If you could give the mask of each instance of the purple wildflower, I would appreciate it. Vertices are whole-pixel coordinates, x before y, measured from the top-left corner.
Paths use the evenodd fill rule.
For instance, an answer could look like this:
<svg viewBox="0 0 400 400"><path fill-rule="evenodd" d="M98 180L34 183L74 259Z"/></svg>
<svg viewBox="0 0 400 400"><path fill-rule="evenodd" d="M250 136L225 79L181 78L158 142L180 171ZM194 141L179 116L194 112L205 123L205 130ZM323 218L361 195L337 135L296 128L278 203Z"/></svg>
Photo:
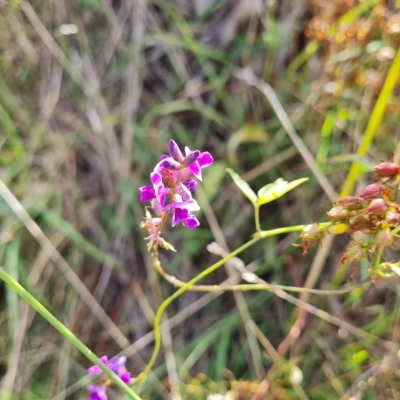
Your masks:
<svg viewBox="0 0 400 400"><path fill-rule="evenodd" d="M95 385L91 385L87 388L91 393L88 398L88 400L108 400L108 398L104 387L100 387Z"/></svg>
<svg viewBox="0 0 400 400"><path fill-rule="evenodd" d="M109 361L107 356L102 356L100 359L105 365L119 376L126 372L125 364L126 362L126 357L112 357ZM91 366L88 370L89 374L97 375L103 373L103 372L99 366L95 365Z"/></svg>
<svg viewBox="0 0 400 400"><path fill-rule="evenodd" d="M194 180L189 180L185 182L182 183L189 189L190 192L193 192L197 186L197 182Z"/></svg>
<svg viewBox="0 0 400 400"><path fill-rule="evenodd" d="M170 154L176 161L181 162L185 159L184 158L181 151L179 147L175 141L171 139L169 143Z"/></svg>
<svg viewBox="0 0 400 400"><path fill-rule="evenodd" d="M164 206L167 192L165 186L164 186L161 174L157 173L158 172L153 172L150 176L153 186L155 194L155 196L159 202L162 208Z"/></svg>
<svg viewBox="0 0 400 400"><path fill-rule="evenodd" d="M192 193L195 189L198 183L192 178L202 179L202 169L212 164L213 159L210 153L197 150L192 151L186 146L184 155L175 141L171 139L169 143L170 154L161 156L161 160L155 167L150 176L152 185L139 188L141 202L151 201L151 206L157 217L152 219L151 215L146 216L146 221L142 223L149 233L149 249L154 244L162 244L167 243L159 235L162 228L161 221L168 212L172 212L172 226L176 225L180 222L191 229L193 229L199 226L199 222L192 212L200 209L197 203L192 197Z"/></svg>
<svg viewBox="0 0 400 400"><path fill-rule="evenodd" d="M109 361L107 355L100 358L103 364L104 364L118 376L123 382L128 383L130 382L130 372L127 371L125 365L126 361L126 357L112 357ZM89 396L88 400L107 400L106 389L108 384L106 384L107 380L102 379L99 381L105 383L102 385L91 385L87 388L91 393ZM95 365L88 369L89 374L96 375L100 375L104 373L99 366Z"/></svg>
<svg viewBox="0 0 400 400"><path fill-rule="evenodd" d="M113 357L109 362L108 366L112 371L116 373L121 380L126 383L130 383L130 372L127 371L125 367L126 359L126 357L122 357L118 358L119 357Z"/></svg>
<svg viewBox="0 0 400 400"><path fill-rule="evenodd" d="M202 179L201 169L202 169L212 164L213 160L212 156L207 152L199 152L199 155L197 157L193 157L194 155L197 151L192 152L188 147L185 147L185 152L186 156L185 159L190 157L194 158L194 161L188 165L188 169L189 169L192 175L187 176L187 179L189 179L193 176L194 176L201 181Z"/></svg>
<svg viewBox="0 0 400 400"><path fill-rule="evenodd" d="M182 208L175 208L173 212L172 225L173 227L177 225L180 221L181 222L186 226L191 229L195 229L196 227L200 225L199 222L195 216L189 212L189 210Z"/></svg>
<svg viewBox="0 0 400 400"><path fill-rule="evenodd" d="M92 365L88 370L89 374L97 375L102 373L103 372L99 366L95 365ZM106 356L103 356L99 359L103 362L102 363L108 366L108 357Z"/></svg>
<svg viewBox="0 0 400 400"><path fill-rule="evenodd" d="M155 191L153 187L154 186L144 186L139 188L140 196L140 201L143 202L149 201L155 198L156 198Z"/></svg>

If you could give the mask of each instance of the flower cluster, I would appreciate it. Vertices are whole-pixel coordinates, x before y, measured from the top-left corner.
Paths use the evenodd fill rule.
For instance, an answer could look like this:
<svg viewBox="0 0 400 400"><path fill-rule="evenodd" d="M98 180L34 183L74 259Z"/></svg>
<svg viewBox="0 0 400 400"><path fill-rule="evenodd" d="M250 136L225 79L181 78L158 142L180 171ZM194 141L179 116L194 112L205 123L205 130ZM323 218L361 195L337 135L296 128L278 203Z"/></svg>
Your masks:
<svg viewBox="0 0 400 400"><path fill-rule="evenodd" d="M400 179L400 165L393 162L383 162L374 168L376 177L375 181L364 188L358 196L350 196L337 200L333 203L333 207L327 214L328 219L334 224L346 224L347 230L351 235L356 232L361 232L368 235L374 235L372 240L367 239L363 242L357 241L353 238L348 248L342 257L341 263L354 261L358 261L377 251L377 249L387 247L393 243L394 229L400 225L400 204L396 203L396 197L398 189L398 183ZM304 229L301 235L303 248L305 252L310 244L320 239L324 233L323 229L316 224L311 224Z"/></svg>
<svg viewBox="0 0 400 400"><path fill-rule="evenodd" d="M172 213L172 225L173 227L180 223L189 228L194 229L199 226L199 222L192 212L200 209L197 202L192 198L192 194L198 183L192 178L202 179L202 169L212 164L213 160L212 156L207 152L201 152L197 150L192 151L186 146L184 156L175 141L170 140L169 145L170 154L162 156L160 161L155 167L150 176L152 185L144 186L139 188L140 196L140 201L145 202L150 201L151 207L156 217L152 217L148 212L146 218L141 227L145 227L149 234L149 249L154 245L160 245L167 248L171 248L159 235L169 213Z"/></svg>
<svg viewBox="0 0 400 400"><path fill-rule="evenodd" d="M100 375L99 379L96 385L91 385L87 387L90 393L88 400L107 400L108 398L106 392L107 387L112 383L109 379L96 364L88 369L89 374L96 375ZM103 363L119 377L123 382L128 383L130 382L130 377L131 373L126 370L125 365L126 361L126 357L113 357L109 361L107 355L100 358Z"/></svg>

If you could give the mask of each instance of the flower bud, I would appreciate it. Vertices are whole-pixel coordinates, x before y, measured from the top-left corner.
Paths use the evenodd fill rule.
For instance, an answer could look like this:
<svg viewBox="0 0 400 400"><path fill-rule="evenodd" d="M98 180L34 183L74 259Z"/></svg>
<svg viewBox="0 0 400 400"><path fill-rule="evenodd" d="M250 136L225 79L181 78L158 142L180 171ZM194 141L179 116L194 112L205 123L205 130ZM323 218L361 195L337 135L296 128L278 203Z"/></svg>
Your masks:
<svg viewBox="0 0 400 400"><path fill-rule="evenodd" d="M360 197L364 200L370 200L376 198L378 198L382 196L383 189L380 185L376 184L370 184L361 192Z"/></svg>
<svg viewBox="0 0 400 400"><path fill-rule="evenodd" d="M385 214L388 209L388 205L385 200L381 198L376 198L378 199L373 199L367 208L368 213L373 215L380 216Z"/></svg>
<svg viewBox="0 0 400 400"><path fill-rule="evenodd" d="M197 182L194 180L188 180L182 183L188 188L190 192L193 192L195 189L197 185Z"/></svg>
<svg viewBox="0 0 400 400"><path fill-rule="evenodd" d="M391 162L384 162L374 167L374 169L378 176L383 177L392 177L397 174L399 173L400 166L398 164Z"/></svg>
<svg viewBox="0 0 400 400"><path fill-rule="evenodd" d="M170 154L174 160L181 163L182 162L184 158L180 149L179 148L179 147L175 141L171 139L169 142L169 146Z"/></svg>
<svg viewBox="0 0 400 400"><path fill-rule="evenodd" d="M351 196L347 196L347 197L335 201L334 204L336 206L342 206L348 210L350 211L354 210L361 209L363 205L363 200L359 197Z"/></svg>
<svg viewBox="0 0 400 400"><path fill-rule="evenodd" d="M169 159L170 160L165 160L162 164L163 167L169 170L175 171L179 171L181 167L181 165L179 162Z"/></svg>
<svg viewBox="0 0 400 400"><path fill-rule="evenodd" d="M200 151L196 150L196 151L191 152L184 158L183 162L182 162L185 167L187 167L196 161L197 159L200 155L201 154Z"/></svg>
<svg viewBox="0 0 400 400"><path fill-rule="evenodd" d="M342 206L334 206L327 214L328 219L332 222L345 222L349 215L349 211L345 208Z"/></svg>
<svg viewBox="0 0 400 400"><path fill-rule="evenodd" d="M305 226L302 231L300 235L300 236L303 240L312 241L321 239L326 232L326 229L320 226L316 223L312 223Z"/></svg>
<svg viewBox="0 0 400 400"><path fill-rule="evenodd" d="M398 226L400 223L400 215L398 212L394 211L390 211L386 214L385 218L385 222L386 220L387 224L393 227Z"/></svg>

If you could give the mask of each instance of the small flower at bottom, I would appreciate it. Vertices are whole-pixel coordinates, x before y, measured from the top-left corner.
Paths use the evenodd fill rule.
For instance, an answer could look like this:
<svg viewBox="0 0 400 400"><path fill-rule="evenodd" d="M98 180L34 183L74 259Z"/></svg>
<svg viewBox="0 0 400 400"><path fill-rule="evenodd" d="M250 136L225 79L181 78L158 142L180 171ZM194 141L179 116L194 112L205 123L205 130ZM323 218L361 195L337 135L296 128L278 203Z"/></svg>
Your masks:
<svg viewBox="0 0 400 400"><path fill-rule="evenodd" d="M100 387L95 385L91 385L87 388L91 393L88 398L88 400L108 400L108 398L104 387Z"/></svg>
<svg viewBox="0 0 400 400"><path fill-rule="evenodd" d="M89 374L96 375L100 374L103 372L99 366L95 365L92 365L88 370ZM102 363L108 366L108 357L106 356L101 356L100 359Z"/></svg>
<svg viewBox="0 0 400 400"><path fill-rule="evenodd" d="M104 373L100 367L95 364L88 369L89 374L96 375L100 375L99 380L99 384L95 385L91 385L87 388L91 393L89 396L88 400L107 400L106 390L108 386L112 383ZM125 369L126 357L112 357L109 361L107 356L102 356L100 359L102 363L106 366L112 371L125 383L130 383L130 373Z"/></svg>

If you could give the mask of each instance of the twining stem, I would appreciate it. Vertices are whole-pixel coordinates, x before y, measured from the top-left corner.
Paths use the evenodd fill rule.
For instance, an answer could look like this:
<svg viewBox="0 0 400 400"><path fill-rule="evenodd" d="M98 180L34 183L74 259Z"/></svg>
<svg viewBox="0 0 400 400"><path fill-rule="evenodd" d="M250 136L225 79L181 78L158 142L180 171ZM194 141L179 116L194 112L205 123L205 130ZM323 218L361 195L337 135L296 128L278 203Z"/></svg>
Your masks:
<svg viewBox="0 0 400 400"><path fill-rule="evenodd" d="M166 308L177 298L182 294L193 287L195 283L196 283L210 274L226 263L226 262L264 238L296 231L300 231L307 225L300 225L296 226L280 228L267 231L261 231L257 232L253 235L253 239L244 244L216 263L209 267L184 285L162 303L157 311L154 322L154 328L155 342L152 356L144 371L138 377L139 382L142 382L146 379L149 372L152 368L157 358L161 345L161 335L160 324L162 315ZM330 221L325 223L320 223L319 226L327 227L331 225ZM155 247L154 252L158 251Z"/></svg>
<svg viewBox="0 0 400 400"><path fill-rule="evenodd" d="M259 232L261 231L260 224L259 212L260 206L257 202L255 205L254 203L254 207L255 223L255 227L257 232Z"/></svg>
<svg viewBox="0 0 400 400"><path fill-rule="evenodd" d="M141 398L98 358L92 351L88 348L64 325L54 316L36 299L28 292L1 267L0 268L0 279L2 280L13 290L50 323L67 339L91 361L96 365L100 367L103 372L131 399L136 400L141 400Z"/></svg>
<svg viewBox="0 0 400 400"><path fill-rule="evenodd" d="M154 322L154 328L155 342L152 356L144 371L139 375L138 380L140 381L144 381L155 362L159 352L161 344L161 338L160 323L162 315L166 308L177 298L186 291L193 285L223 265L229 260L239 254L259 241L263 237L257 237L249 241L216 263L209 267L191 280L169 297L162 303L157 311Z"/></svg>
<svg viewBox="0 0 400 400"><path fill-rule="evenodd" d="M277 290L282 290L288 292L292 292L309 293L319 295L325 295L329 296L346 294L370 282L370 278L367 278L356 284L342 289L328 290L324 290L307 288L297 287L266 283L262 284L248 284L226 285L192 285L186 290L191 291L215 292L228 291L257 291L268 290L272 291ZM153 264L158 273L167 281L176 287L183 287L189 283L181 281L165 272L157 256L157 252L153 252Z"/></svg>

